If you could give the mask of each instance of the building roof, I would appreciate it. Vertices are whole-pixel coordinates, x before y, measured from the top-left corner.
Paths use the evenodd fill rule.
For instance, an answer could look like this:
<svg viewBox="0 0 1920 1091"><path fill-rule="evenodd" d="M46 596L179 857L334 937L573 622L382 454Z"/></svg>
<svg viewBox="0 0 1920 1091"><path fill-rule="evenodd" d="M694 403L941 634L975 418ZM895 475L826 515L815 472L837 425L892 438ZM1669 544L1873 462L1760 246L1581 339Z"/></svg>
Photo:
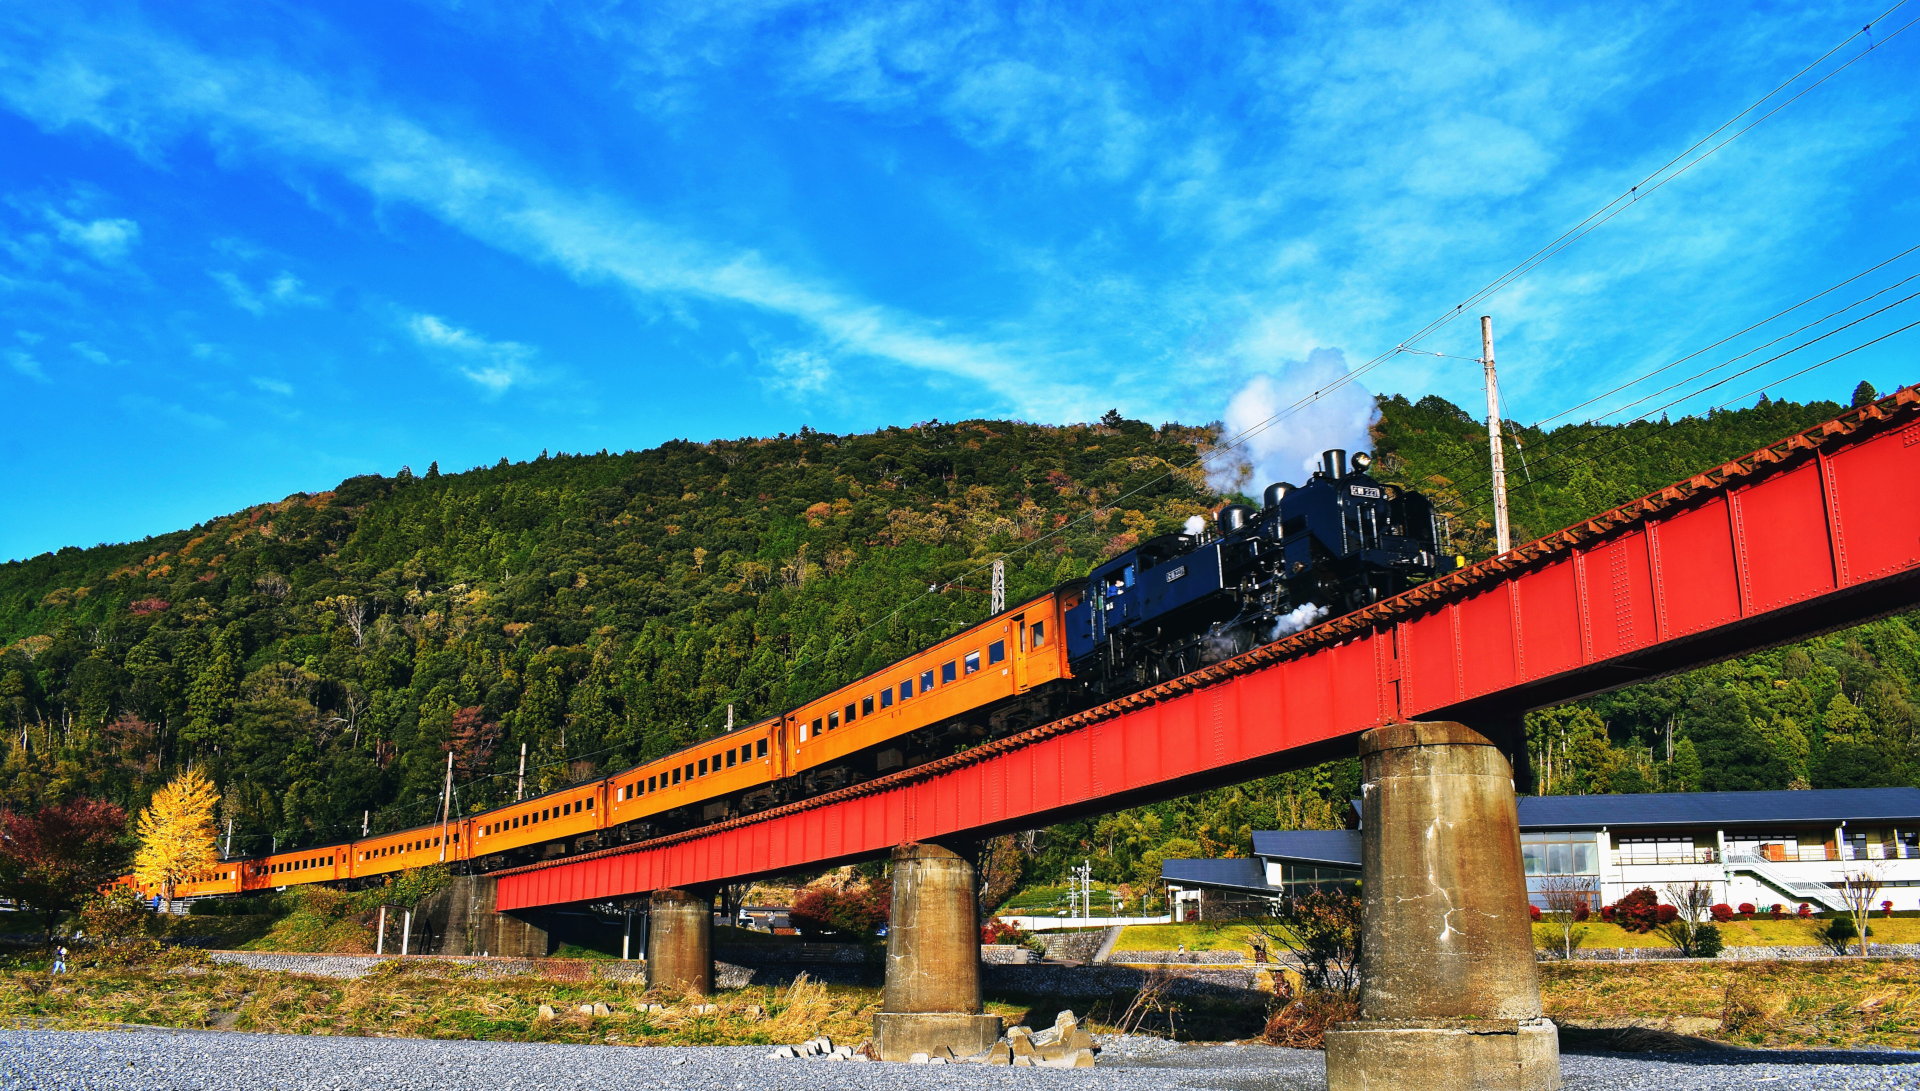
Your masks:
<svg viewBox="0 0 1920 1091"><path fill-rule="evenodd" d="M1323 830L1319 831L1256 831L1253 835L1254 851L1258 856L1284 858L1290 861L1358 869L1360 865L1361 833L1350 830Z"/></svg>
<svg viewBox="0 0 1920 1091"><path fill-rule="evenodd" d="M1264 866L1260 860L1247 858L1227 859L1169 859L1163 861L1161 877L1167 882L1220 887L1229 887L1269 894L1275 892L1266 882Z"/></svg>
<svg viewBox="0 0 1920 1091"><path fill-rule="evenodd" d="M1519 823L1522 830L1533 829L1670 826L1774 826L1817 822L1823 824L1911 821L1920 822L1920 789L1906 787L1855 789L1523 797L1519 799Z"/></svg>

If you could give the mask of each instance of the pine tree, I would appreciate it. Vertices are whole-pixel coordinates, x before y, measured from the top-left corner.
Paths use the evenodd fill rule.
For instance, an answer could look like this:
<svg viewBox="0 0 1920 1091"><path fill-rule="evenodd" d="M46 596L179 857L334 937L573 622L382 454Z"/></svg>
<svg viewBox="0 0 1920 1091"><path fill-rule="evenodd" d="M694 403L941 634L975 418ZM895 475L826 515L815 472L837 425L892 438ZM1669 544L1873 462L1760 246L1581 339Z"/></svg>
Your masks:
<svg viewBox="0 0 1920 1091"><path fill-rule="evenodd" d="M215 813L220 797L217 789L196 770L189 769L157 792L148 808L139 815L135 830L140 844L135 856L135 878L144 886L158 890L169 912L176 885L213 866L217 859Z"/></svg>
<svg viewBox="0 0 1920 1091"><path fill-rule="evenodd" d="M1696 749L1691 739L1681 739L1675 746L1672 768L1677 787L1683 791L1699 790L1703 777L1703 768Z"/></svg>

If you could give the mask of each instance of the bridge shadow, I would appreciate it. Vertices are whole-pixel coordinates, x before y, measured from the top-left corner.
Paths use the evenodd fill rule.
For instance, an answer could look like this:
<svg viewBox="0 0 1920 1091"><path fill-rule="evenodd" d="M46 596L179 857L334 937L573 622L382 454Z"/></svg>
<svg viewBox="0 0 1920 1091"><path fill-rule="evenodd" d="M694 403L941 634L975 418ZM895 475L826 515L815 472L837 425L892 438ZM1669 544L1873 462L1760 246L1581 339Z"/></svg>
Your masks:
<svg viewBox="0 0 1920 1091"><path fill-rule="evenodd" d="M1811 1066L1836 1065L1887 1065L1920 1066L1920 1051L1883 1048L1849 1049L1772 1049L1747 1047L1651 1028L1600 1029L1565 1026L1560 1028L1561 1053L1566 1056L1618 1057L1624 1054L1664 1063L1706 1067L1734 1067L1752 1065Z"/></svg>

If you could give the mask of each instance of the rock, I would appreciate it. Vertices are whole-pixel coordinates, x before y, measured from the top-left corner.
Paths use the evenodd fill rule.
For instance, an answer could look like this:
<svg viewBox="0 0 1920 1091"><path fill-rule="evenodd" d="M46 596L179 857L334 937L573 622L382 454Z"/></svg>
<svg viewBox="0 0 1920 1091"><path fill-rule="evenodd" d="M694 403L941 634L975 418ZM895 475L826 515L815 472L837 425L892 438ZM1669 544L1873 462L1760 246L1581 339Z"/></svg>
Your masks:
<svg viewBox="0 0 1920 1091"><path fill-rule="evenodd" d="M1015 1055L1012 1059L1011 1064L1016 1067L1030 1067L1034 1066L1035 1062L1033 1057L1029 1055Z"/></svg>
<svg viewBox="0 0 1920 1091"><path fill-rule="evenodd" d="M765 1010L761 1005L749 1005L743 1010L743 1014L751 1018L762 1018L766 1015Z"/></svg>
<svg viewBox="0 0 1920 1091"><path fill-rule="evenodd" d="M842 1059L851 1058L854 1054L854 1050L851 1046L841 1045L832 1050L830 1055L836 1058Z"/></svg>
<svg viewBox="0 0 1920 1091"><path fill-rule="evenodd" d="M1095 1064L1093 1052L1085 1049L1066 1050L1060 1056L1038 1059L1033 1063L1038 1067L1061 1068L1092 1068Z"/></svg>
<svg viewBox="0 0 1920 1091"><path fill-rule="evenodd" d="M668 1063L674 1066L684 1065L687 1063L687 1059L683 1057L671 1059Z"/></svg>
<svg viewBox="0 0 1920 1091"><path fill-rule="evenodd" d="M612 1014L612 1010L611 1006L603 1002L595 1002L591 1007L591 1013L597 1016L607 1016Z"/></svg>
<svg viewBox="0 0 1920 1091"><path fill-rule="evenodd" d="M1012 1054L1017 1057L1031 1057L1037 1050L1033 1036L1026 1032L1026 1028L1017 1027L1007 1033L1007 1041ZM1013 1033L1018 1030L1024 1033Z"/></svg>
<svg viewBox="0 0 1920 1091"><path fill-rule="evenodd" d="M943 1059L949 1062L956 1060L955 1054L950 1046L946 1045L942 1045L937 1047L931 1052L931 1056L938 1059Z"/></svg>
<svg viewBox="0 0 1920 1091"><path fill-rule="evenodd" d="M576 1009L580 1014L592 1015L596 1014L595 1009L595 1005L591 1004L581 1004Z"/></svg>
<svg viewBox="0 0 1920 1091"><path fill-rule="evenodd" d="M537 1018L542 1021L550 1021L556 1018L556 1013L553 1007L547 1004L539 1005Z"/></svg>
<svg viewBox="0 0 1920 1091"><path fill-rule="evenodd" d="M1072 1010L1068 1009L1057 1014L1055 1024L1055 1028L1064 1028L1070 1026L1077 1026L1079 1021L1077 1016Z"/></svg>
<svg viewBox="0 0 1920 1091"><path fill-rule="evenodd" d="M782 1045L768 1055L770 1059L794 1059L798 1056L794 1048L795 1047Z"/></svg>
<svg viewBox="0 0 1920 1091"><path fill-rule="evenodd" d="M929 1064L931 1060L930 1056L924 1052L913 1052L909 1058L909 1063L914 1064Z"/></svg>
<svg viewBox="0 0 1920 1091"><path fill-rule="evenodd" d="M1004 1040L994 1044L987 1052L984 1063L991 1065L1010 1065L1013 1060L1013 1055L1010 1047Z"/></svg>
<svg viewBox="0 0 1920 1091"><path fill-rule="evenodd" d="M939 1056L932 1056L926 1063L933 1065L944 1065L949 1063L947 1058Z"/></svg>

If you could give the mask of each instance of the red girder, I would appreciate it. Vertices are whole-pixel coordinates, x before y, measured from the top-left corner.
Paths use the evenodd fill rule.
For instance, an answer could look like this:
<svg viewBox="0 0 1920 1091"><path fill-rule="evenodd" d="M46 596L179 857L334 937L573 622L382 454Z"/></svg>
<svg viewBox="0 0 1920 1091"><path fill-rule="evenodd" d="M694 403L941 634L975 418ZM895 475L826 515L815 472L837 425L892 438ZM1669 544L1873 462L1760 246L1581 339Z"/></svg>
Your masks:
<svg viewBox="0 0 1920 1091"><path fill-rule="evenodd" d="M1487 721L1866 620L1920 600L1920 388L1913 387L1502 555L1236 658L1075 715L938 761L795 804L652 841L499 873L498 908L509 910L724 882L876 855L903 841L973 837L1026 828L1323 760L1366 729L1401 719L1452 717Z"/></svg>

